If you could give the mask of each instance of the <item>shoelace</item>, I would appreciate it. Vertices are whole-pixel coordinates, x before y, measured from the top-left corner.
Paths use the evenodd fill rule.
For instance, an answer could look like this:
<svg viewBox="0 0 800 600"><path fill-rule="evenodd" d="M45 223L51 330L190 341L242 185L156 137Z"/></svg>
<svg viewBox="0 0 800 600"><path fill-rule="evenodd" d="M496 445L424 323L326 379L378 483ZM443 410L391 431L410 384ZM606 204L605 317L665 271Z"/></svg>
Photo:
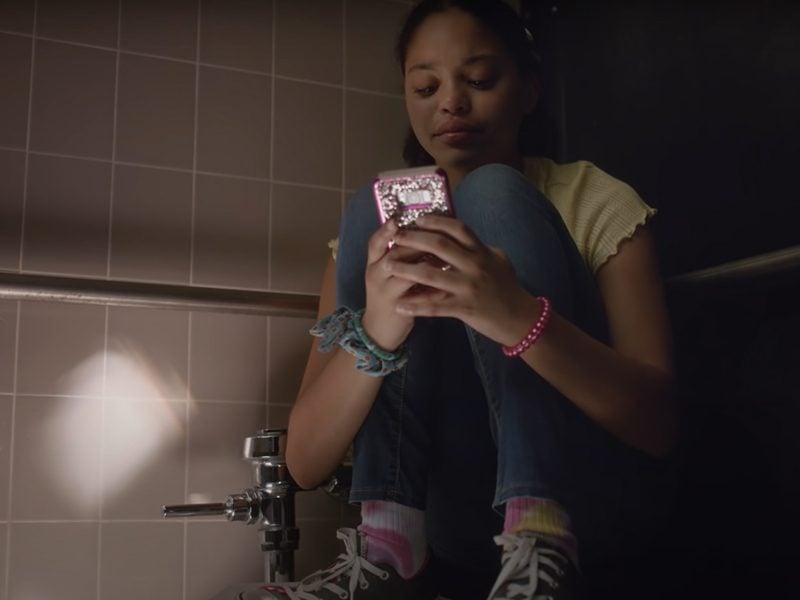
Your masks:
<svg viewBox="0 0 800 600"><path fill-rule="evenodd" d="M327 590L334 593L344 600L353 597L357 586L365 590L369 585L365 572L375 575L384 580L389 577L389 573L372 564L358 554L357 538L358 534L356 530L349 528L337 529L337 537L343 541L345 546L345 552L337 557L336 562L330 567L304 578L296 588L285 588L284 591L290 600L318 600L322 598L314 593L323 590ZM344 577L349 577L349 585L347 590L336 583Z"/></svg>
<svg viewBox="0 0 800 600"><path fill-rule="evenodd" d="M499 535L494 538L495 542L504 547L503 566L489 597L495 600L547 600L549 596L536 594L540 580L554 587L558 585L552 575L541 567L546 567L557 575L561 575L563 571L553 558L559 559L562 563L566 563L566 559L559 551L537 546L537 539L533 536L507 535ZM495 596L495 593L507 585L503 596Z"/></svg>

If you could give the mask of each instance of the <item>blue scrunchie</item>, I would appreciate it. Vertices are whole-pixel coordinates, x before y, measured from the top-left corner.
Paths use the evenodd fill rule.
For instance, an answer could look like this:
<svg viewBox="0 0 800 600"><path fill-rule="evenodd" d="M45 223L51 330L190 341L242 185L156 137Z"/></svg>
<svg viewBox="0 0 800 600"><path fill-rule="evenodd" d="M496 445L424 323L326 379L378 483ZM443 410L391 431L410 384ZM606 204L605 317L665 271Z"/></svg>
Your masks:
<svg viewBox="0 0 800 600"><path fill-rule="evenodd" d="M354 311L347 307L339 307L333 312L323 318L310 329L310 334L321 339L318 349L321 352L330 352L338 345L356 358L356 369L370 376L377 377L382 377L402 368L408 362L408 353L406 347L402 346L394 352L386 351L375 344L366 333L360 321L365 309Z"/></svg>

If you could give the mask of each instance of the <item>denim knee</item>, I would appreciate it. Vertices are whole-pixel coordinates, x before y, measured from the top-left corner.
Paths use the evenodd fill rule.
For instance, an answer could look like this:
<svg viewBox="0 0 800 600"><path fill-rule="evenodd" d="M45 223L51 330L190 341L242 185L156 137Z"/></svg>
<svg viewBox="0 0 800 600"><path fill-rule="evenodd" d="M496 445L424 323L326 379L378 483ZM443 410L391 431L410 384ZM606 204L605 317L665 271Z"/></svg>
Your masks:
<svg viewBox="0 0 800 600"><path fill-rule="evenodd" d="M478 226L483 223L502 223L515 217L520 210L551 222L555 219L560 221L560 217L552 204L523 173L514 168L504 164L488 164L471 171L457 187L453 194L456 216L470 226Z"/></svg>
<svg viewBox="0 0 800 600"><path fill-rule="evenodd" d="M560 216L549 200L519 171L503 164L490 164L477 169L465 177L454 193L455 216L466 224L483 244L502 249L508 257L521 284L531 294L549 296L560 313L567 315L572 313L574 284L573 271L582 261L575 245Z"/></svg>
<svg viewBox="0 0 800 600"><path fill-rule="evenodd" d="M363 307L365 303L365 291L364 276L366 267L367 253L369 239L380 225L371 186L366 184L354 194L346 207L339 233L339 246L336 263L336 289L337 305L344 305L355 309Z"/></svg>

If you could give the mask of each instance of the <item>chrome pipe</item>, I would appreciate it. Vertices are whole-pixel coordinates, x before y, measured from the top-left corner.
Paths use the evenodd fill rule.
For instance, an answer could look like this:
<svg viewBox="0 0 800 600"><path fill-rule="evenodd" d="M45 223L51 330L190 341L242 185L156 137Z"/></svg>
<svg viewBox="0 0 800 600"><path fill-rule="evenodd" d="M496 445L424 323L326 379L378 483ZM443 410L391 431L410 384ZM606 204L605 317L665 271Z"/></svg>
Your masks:
<svg viewBox="0 0 800 600"><path fill-rule="evenodd" d="M170 310L237 313L244 314L312 318L316 316L319 296L310 294L252 291L248 290L112 280L105 280L4 272L0 272L0 300L43 301Z"/></svg>
<svg viewBox="0 0 800 600"><path fill-rule="evenodd" d="M224 502L218 503L162 506L163 518L202 516L223 516L229 521L241 522L247 525L257 525L261 540L260 545L264 555L265 582L288 582L294 580L294 553L299 544L299 530L296 526L295 507L295 494L302 490L293 480L287 469L284 456L286 429L264 429L245 439L243 456L251 465L256 487L249 488L240 493L230 495Z"/></svg>

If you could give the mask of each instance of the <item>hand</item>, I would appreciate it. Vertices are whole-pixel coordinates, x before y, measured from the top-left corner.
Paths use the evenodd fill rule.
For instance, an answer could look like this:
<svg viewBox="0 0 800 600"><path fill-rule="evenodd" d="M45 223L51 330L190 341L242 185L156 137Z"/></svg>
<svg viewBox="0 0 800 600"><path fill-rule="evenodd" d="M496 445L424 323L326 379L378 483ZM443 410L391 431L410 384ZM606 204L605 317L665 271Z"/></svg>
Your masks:
<svg viewBox="0 0 800 600"><path fill-rule="evenodd" d="M389 251L388 246L399 230L395 222L390 220L380 227L370 239L368 245L367 265L365 274L366 296L366 308L361 322L368 336L381 348L393 351L405 340L413 327L414 321L413 316L400 313L397 309L397 302L416 285L413 281L394 277L387 265L394 263L419 260L422 255L419 251L394 246Z"/></svg>
<svg viewBox="0 0 800 600"><path fill-rule="evenodd" d="M394 236L396 247L434 256L438 260L424 260L413 263L396 260L390 255L385 265L395 280L425 286L420 293L404 295L395 305L399 313L408 316L455 317L490 339L507 346L513 346L521 340L539 316L541 310L538 300L522 287L509 260L502 249L485 246L466 225L454 218L430 215L417 220L418 229L400 229Z"/></svg>

